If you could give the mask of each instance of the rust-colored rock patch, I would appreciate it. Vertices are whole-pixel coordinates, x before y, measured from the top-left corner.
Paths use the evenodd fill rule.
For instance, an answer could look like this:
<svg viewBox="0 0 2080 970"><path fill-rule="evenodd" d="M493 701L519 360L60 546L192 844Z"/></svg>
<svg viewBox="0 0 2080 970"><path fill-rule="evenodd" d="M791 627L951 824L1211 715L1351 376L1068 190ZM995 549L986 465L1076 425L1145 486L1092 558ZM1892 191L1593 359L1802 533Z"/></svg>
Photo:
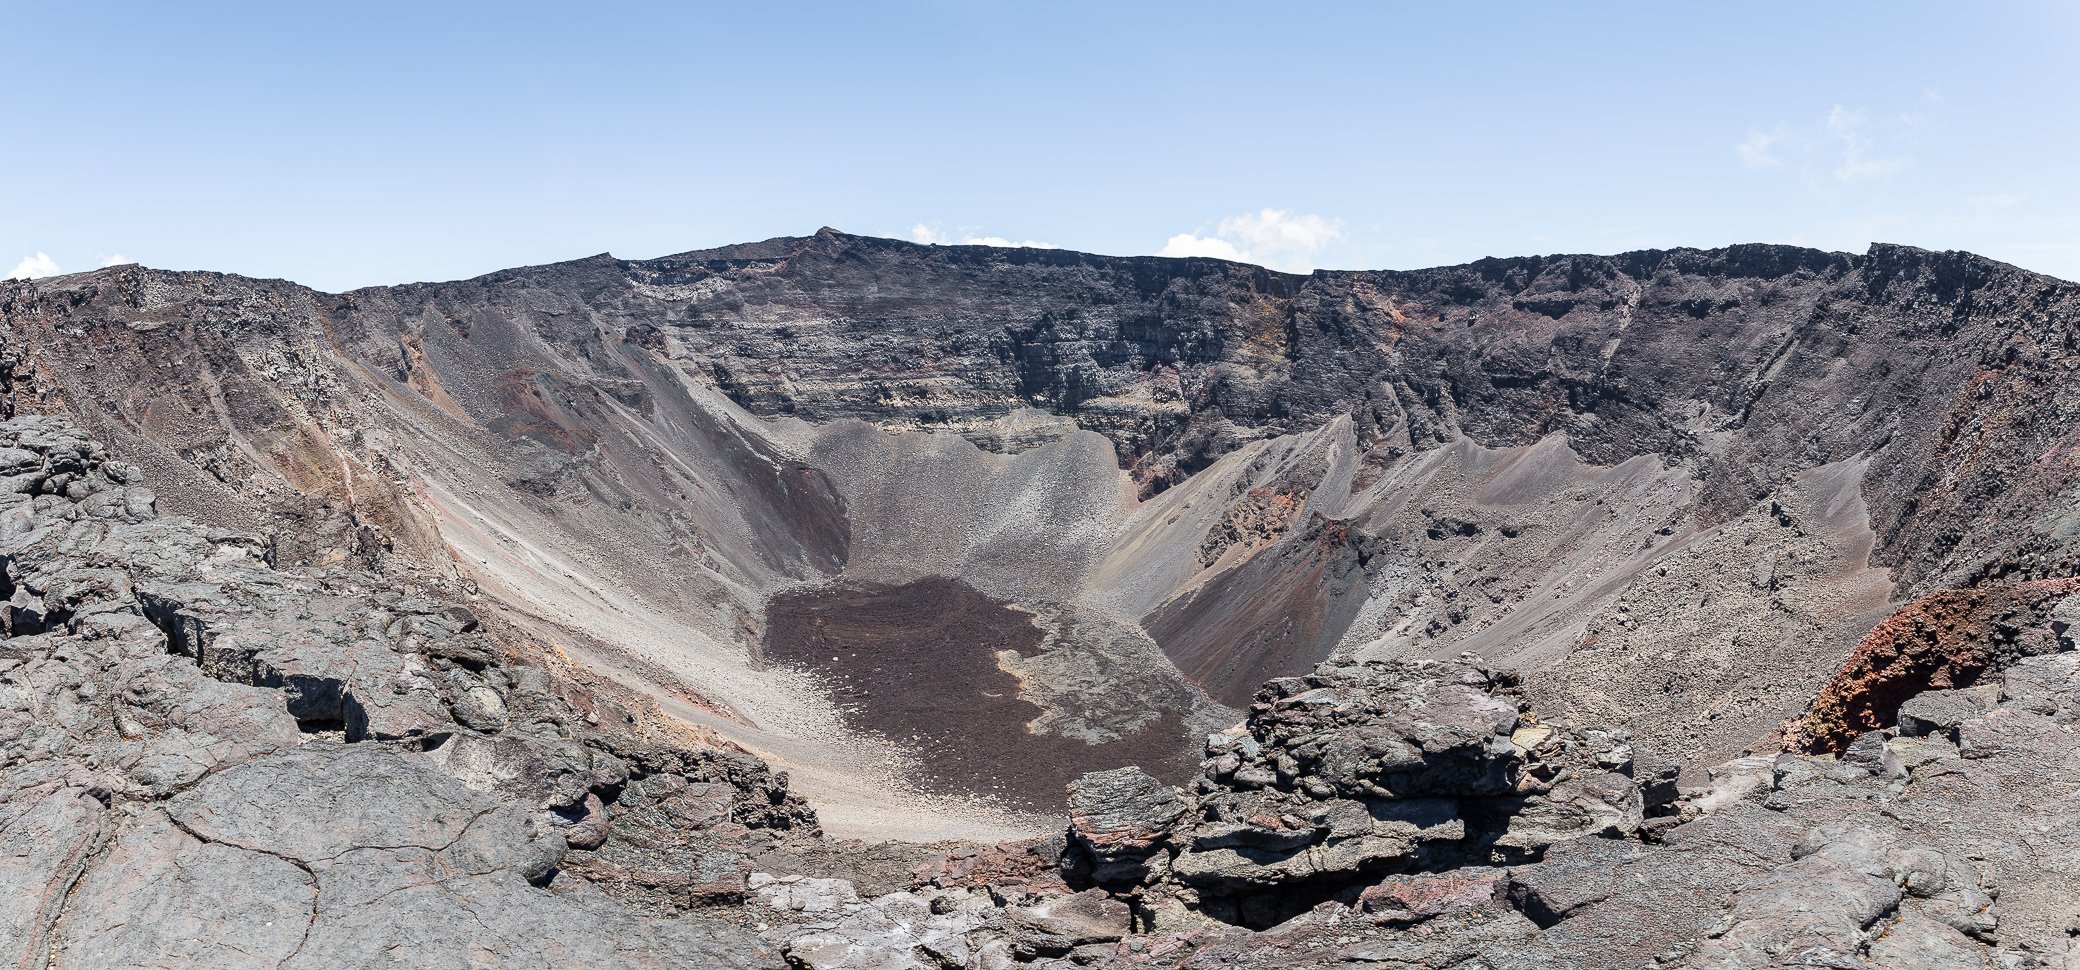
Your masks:
<svg viewBox="0 0 2080 970"><path fill-rule="evenodd" d="M2066 597L2080 591L2080 577L1938 591L1911 602L1883 621L1861 641L1842 669L1822 688L1803 716L1785 726L1785 749L1813 753L1839 752L1864 733L1894 724L1901 704L1924 690L1962 688L2019 658L2056 649L2045 626L2049 610Z"/></svg>

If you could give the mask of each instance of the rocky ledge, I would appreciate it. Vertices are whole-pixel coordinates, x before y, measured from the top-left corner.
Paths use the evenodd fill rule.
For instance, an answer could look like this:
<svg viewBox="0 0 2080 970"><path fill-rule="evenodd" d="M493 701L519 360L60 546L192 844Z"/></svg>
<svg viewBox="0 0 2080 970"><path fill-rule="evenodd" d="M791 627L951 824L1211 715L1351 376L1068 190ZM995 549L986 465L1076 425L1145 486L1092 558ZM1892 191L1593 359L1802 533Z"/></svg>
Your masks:
<svg viewBox="0 0 2080 970"><path fill-rule="evenodd" d="M1363 889L1385 874L1453 870L1534 860L1553 844L1586 835L1629 837L1639 834L1649 810L1660 810L1676 797L1673 767L1636 754L1623 733L1539 723L1511 692L1514 683L1468 657L1457 662L1325 664L1310 676L1274 679L1260 691L1246 724L1210 737L1204 772L1191 793L1172 793L1133 768L1087 776L1073 791L1075 865L1094 883L1141 894L1148 920L1159 926L1199 915L1234 924L1267 929L1323 901L1356 902Z"/></svg>
<svg viewBox="0 0 2080 970"><path fill-rule="evenodd" d="M2080 756L2071 740L2080 716L2080 654L2062 652L2023 659L1994 680L1966 690L1929 692L1902 705L1899 727L1864 734L1842 758L1796 754L1744 758L1716 769L1710 785L1678 790L1672 769L1615 731L1540 721L1516 696L1511 682L1475 661L1324 665L1312 675L1269 682L1242 727L1210 737L1203 776L1187 790L1163 786L1134 768L1091 774L1079 781L1058 872L977 886L947 880L863 901L842 881L760 881L761 898L798 921L768 933L794 965L808 968L1203 967L1648 968L1886 967L1901 970L2080 966L2074 938Z"/></svg>

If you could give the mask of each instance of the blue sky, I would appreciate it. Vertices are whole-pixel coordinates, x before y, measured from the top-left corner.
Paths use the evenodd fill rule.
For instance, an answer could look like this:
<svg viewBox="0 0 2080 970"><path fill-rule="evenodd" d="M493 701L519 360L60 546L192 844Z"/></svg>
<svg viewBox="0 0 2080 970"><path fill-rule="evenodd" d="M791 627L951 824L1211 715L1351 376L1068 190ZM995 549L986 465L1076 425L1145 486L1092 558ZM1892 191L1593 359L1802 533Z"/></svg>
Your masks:
<svg viewBox="0 0 2080 970"><path fill-rule="evenodd" d="M1971 251L2080 280L2080 4L2060 3L1435 4L1014 3L776 4L133 4L0 1L0 272L82 271L112 260L293 279L325 289L451 278L607 251L632 259L831 227L931 241L1037 242L1111 254L1229 254L1284 268L1409 268L1504 255L1779 241L1861 252L1871 240Z"/></svg>

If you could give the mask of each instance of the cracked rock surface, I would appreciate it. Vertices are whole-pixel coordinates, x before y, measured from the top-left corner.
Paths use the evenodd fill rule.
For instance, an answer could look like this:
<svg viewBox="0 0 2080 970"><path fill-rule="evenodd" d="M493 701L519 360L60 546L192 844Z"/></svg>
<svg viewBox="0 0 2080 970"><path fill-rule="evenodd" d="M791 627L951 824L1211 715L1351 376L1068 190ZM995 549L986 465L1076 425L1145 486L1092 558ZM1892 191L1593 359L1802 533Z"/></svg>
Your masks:
<svg viewBox="0 0 2080 970"><path fill-rule="evenodd" d="M0 422L0 452L10 468L0 495L0 558L6 639L0 641L0 947L11 966L43 968L751 966L772 956L732 918L671 912L672 904L743 900L750 855L814 833L814 816L759 762L723 748L660 748L590 729L539 669L508 663L466 608L395 592L368 575L339 570L275 571L260 540L158 516L136 468L106 461L100 447L57 419L23 416ZM677 820L669 848L641 840L654 805L699 812ZM627 835L615 838L608 816L626 800Z"/></svg>

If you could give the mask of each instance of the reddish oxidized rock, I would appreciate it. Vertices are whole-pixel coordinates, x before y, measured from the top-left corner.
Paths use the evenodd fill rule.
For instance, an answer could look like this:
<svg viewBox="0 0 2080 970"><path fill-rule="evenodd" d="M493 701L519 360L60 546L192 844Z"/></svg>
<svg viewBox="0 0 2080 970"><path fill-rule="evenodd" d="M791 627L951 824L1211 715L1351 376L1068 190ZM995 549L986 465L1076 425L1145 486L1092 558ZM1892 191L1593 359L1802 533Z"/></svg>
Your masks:
<svg viewBox="0 0 2080 970"><path fill-rule="evenodd" d="M1862 640L1847 662L1814 699L1802 717L1786 725L1785 749L1815 753L1839 752L1864 733L1894 724L1901 704L1925 690L1964 687L2022 657L2055 651L2058 644L2046 624L2053 607L2080 590L2080 577L1944 590L1913 601L1890 616Z"/></svg>
<svg viewBox="0 0 2080 970"><path fill-rule="evenodd" d="M1015 887L1037 892L1066 891L1058 870L1061 843L1057 840L1030 839L989 845L962 845L933 853L911 870L912 881L919 886L980 889L994 887Z"/></svg>
<svg viewBox="0 0 2080 970"><path fill-rule="evenodd" d="M1475 908L1494 902L1503 874L1502 870L1476 870L1469 873L1419 874L1392 877L1361 891L1357 907L1365 913L1384 917L1391 921L1413 923L1449 913Z"/></svg>

